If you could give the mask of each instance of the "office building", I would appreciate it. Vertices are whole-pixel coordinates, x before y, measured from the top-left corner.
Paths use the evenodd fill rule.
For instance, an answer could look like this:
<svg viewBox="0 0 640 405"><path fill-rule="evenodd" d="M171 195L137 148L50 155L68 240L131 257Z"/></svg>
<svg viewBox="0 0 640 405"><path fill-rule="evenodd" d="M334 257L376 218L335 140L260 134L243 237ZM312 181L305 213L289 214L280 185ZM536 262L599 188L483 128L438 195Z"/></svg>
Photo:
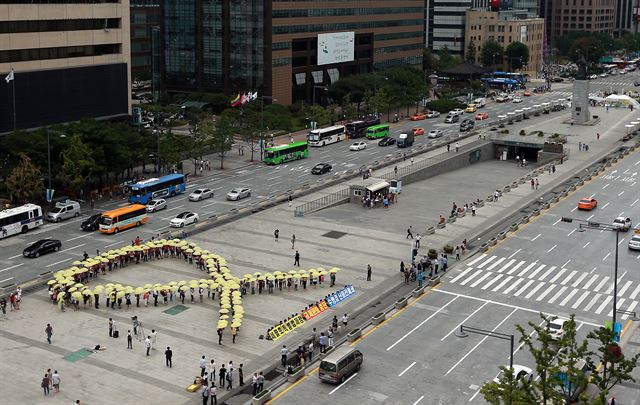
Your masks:
<svg viewBox="0 0 640 405"><path fill-rule="evenodd" d="M105 118L130 114L130 79L129 0L4 0L0 6L0 75L7 80L0 80L0 134L15 129L25 129L90 117Z"/></svg>
<svg viewBox="0 0 640 405"><path fill-rule="evenodd" d="M152 49L155 41L159 41L160 14L160 0L130 0L130 21L131 43L131 76L133 81L150 81L153 73L153 54ZM156 32L156 37L154 41L154 32Z"/></svg>
<svg viewBox="0 0 640 405"><path fill-rule="evenodd" d="M467 10L473 8L484 9L488 9L490 5L490 1L468 0L426 0L427 5L426 10L426 40L427 48L432 50L435 53L446 47L452 55L464 56L465 18L465 14Z"/></svg>
<svg viewBox="0 0 640 405"><path fill-rule="evenodd" d="M544 19L540 18L522 19L507 19L508 15L503 15L499 12L479 10L468 10L466 14L465 43L466 47L472 41L479 51L486 41L495 40L505 49L513 42L521 42L529 47L529 60L527 66L522 69L534 74L541 70L543 62L544 36ZM504 61L496 61L496 65L505 70L511 64L506 55ZM480 63L482 53L478 51L476 55L476 63Z"/></svg>
<svg viewBox="0 0 640 405"><path fill-rule="evenodd" d="M424 0L400 0L392 2L310 0L163 0L163 81L168 91L222 91L228 94L257 90L259 95L273 97L277 103L288 104L301 100L310 101L323 99L325 88L342 77L398 65L421 65L424 46Z"/></svg>
<svg viewBox="0 0 640 405"><path fill-rule="evenodd" d="M598 32L613 34L616 26L616 0L541 0L540 15L545 19L547 26L548 40L552 47L555 43L555 39L567 33L579 31Z"/></svg>
<svg viewBox="0 0 640 405"><path fill-rule="evenodd" d="M638 33L638 19L640 12L640 0L617 0L616 10L615 33L617 36L621 36L626 32Z"/></svg>

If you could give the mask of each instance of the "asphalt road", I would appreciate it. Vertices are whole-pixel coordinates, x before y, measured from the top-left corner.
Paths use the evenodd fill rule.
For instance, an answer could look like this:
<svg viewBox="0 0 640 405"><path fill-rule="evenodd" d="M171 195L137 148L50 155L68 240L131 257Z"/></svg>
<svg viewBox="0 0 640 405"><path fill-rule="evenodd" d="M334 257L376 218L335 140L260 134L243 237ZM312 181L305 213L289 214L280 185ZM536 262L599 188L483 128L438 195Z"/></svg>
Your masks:
<svg viewBox="0 0 640 405"><path fill-rule="evenodd" d="M276 403L293 404L314 397L314 403L455 404L471 402L484 403L479 391L483 383L496 377L499 365L508 365L509 342L480 335L459 338L454 333L462 324L508 335L516 334L516 352L513 363L534 368L535 361L518 343L517 324L524 326L528 334L534 333L528 323L543 324L538 312L564 317L575 314L579 330L578 338L583 339L589 331L611 319L614 282L615 235L611 232L592 230L580 232L577 223L559 222L562 216L609 223L619 215L629 216L635 223L640 221L640 187L637 182L640 165L640 154L636 152L627 157L603 175L591 181L485 254L474 256L446 276L444 285L436 289L355 344L364 355L364 364L359 373L340 386L321 383L315 371L294 388L278 399ZM637 312L640 299L640 253L626 248L631 232L621 234L619 245L618 309ZM613 392L620 404L640 404L637 385L618 385ZM576 210L578 198L591 195L599 201L599 207L591 211ZM618 314L618 320L624 327L629 321L629 314Z"/></svg>
<svg viewBox="0 0 640 405"><path fill-rule="evenodd" d="M310 158L274 167L258 164L222 173L210 179L194 179L188 186L187 193L198 187L208 187L215 190L215 197L209 200L194 203L187 200L187 194L168 200L168 209L150 215L150 221L143 227L111 236L82 232L79 226L89 212L80 217L57 224L48 224L30 233L0 240L0 285L25 282L43 272L58 270L69 266L71 262L82 257L85 250L89 255L128 244L137 236L147 239L169 229L168 223L177 213L190 210L198 213L202 219L214 214L224 213L233 208L239 208L315 180L316 176L310 175L310 170L315 164L323 162L332 164L334 173L359 167L399 151L396 147L379 147L376 141L369 141L367 149L355 152L348 151L349 141L310 150ZM490 102L487 106L479 111L487 111L491 119L510 111L567 97L571 94L571 83L553 84L553 91L525 98L520 104ZM41 238L60 238L63 245L62 251L35 259L26 259L21 256L22 248ZM435 128L445 130L445 136L458 134L459 124L445 124L442 116L436 119L415 122L405 121L392 125L392 135L396 136L416 126L424 127L426 132ZM226 192L237 186L246 186L252 188L252 197L236 202L230 202L225 199ZM626 86L627 82L621 82L622 75L592 82L593 92L620 84ZM123 200L95 207L106 210L125 205ZM424 135L416 138L416 145L428 143L428 139ZM636 75L628 74L623 78L632 84ZM472 118L474 114L469 113L464 116Z"/></svg>

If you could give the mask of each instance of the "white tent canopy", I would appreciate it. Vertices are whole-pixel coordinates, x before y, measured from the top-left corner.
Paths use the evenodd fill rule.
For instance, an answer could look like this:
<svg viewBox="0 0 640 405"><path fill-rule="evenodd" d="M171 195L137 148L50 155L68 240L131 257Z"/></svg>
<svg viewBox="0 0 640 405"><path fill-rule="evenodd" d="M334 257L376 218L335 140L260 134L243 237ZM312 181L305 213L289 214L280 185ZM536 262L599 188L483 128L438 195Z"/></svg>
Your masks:
<svg viewBox="0 0 640 405"><path fill-rule="evenodd" d="M613 94L605 98L606 102L612 105L617 105L623 107L627 107L627 109L629 105L632 105L634 109L640 108L640 103L634 99L628 96L624 95L619 95Z"/></svg>

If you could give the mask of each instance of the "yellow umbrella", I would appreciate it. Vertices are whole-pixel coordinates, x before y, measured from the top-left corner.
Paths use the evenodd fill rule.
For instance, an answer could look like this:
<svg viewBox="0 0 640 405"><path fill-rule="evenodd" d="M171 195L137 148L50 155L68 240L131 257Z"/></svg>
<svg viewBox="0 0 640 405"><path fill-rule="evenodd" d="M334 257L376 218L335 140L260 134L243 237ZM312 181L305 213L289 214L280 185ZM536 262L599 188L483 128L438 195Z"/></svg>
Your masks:
<svg viewBox="0 0 640 405"><path fill-rule="evenodd" d="M64 292L60 292L57 297L58 297L58 301L59 300L67 295L68 294Z"/></svg>
<svg viewBox="0 0 640 405"><path fill-rule="evenodd" d="M217 327L219 329L224 329L228 325L228 321L224 320L222 320L218 322Z"/></svg>
<svg viewBox="0 0 640 405"><path fill-rule="evenodd" d="M56 284L57 282L57 280L53 279L55 280L50 280L46 283L49 285Z"/></svg>
<svg viewBox="0 0 640 405"><path fill-rule="evenodd" d="M294 273L293 278L298 279L299 279L303 276L299 274L295 274Z"/></svg>
<svg viewBox="0 0 640 405"><path fill-rule="evenodd" d="M241 323L239 322L233 322L231 325L232 327L237 328L241 326Z"/></svg>
<svg viewBox="0 0 640 405"><path fill-rule="evenodd" d="M134 289L134 294L142 294L144 293L144 289L142 287L138 287Z"/></svg>
<svg viewBox="0 0 640 405"><path fill-rule="evenodd" d="M77 288L76 287L72 287L68 289L68 292L73 292L77 291Z"/></svg>
<svg viewBox="0 0 640 405"><path fill-rule="evenodd" d="M87 289L85 290L84 291L83 289L82 294L87 296L89 295L91 295L94 293L91 290Z"/></svg>
<svg viewBox="0 0 640 405"><path fill-rule="evenodd" d="M229 313L229 309L223 308L218 311L220 312L218 313L225 314Z"/></svg>
<svg viewBox="0 0 640 405"><path fill-rule="evenodd" d="M121 291L117 293L116 296L118 298L123 298L125 296L125 292L123 291Z"/></svg>
<svg viewBox="0 0 640 405"><path fill-rule="evenodd" d="M220 314L219 319L224 320L225 320L229 319L229 315L221 315Z"/></svg>
<svg viewBox="0 0 640 405"><path fill-rule="evenodd" d="M340 269L336 267L335 267L331 269L330 270L329 272L333 274L337 273Z"/></svg>
<svg viewBox="0 0 640 405"><path fill-rule="evenodd" d="M297 274L297 271L295 270L290 270L288 273L292 275L295 274Z"/></svg>
<svg viewBox="0 0 640 405"><path fill-rule="evenodd" d="M72 293L72 297L78 300L81 300L82 298L82 294L78 291Z"/></svg>
<svg viewBox="0 0 640 405"><path fill-rule="evenodd" d="M82 262L77 260L75 261L74 262L73 260L72 265L77 266L83 265L82 264Z"/></svg>
<svg viewBox="0 0 640 405"><path fill-rule="evenodd" d="M181 286L185 285L187 282L183 280L182 280L178 282L178 285Z"/></svg>
<svg viewBox="0 0 640 405"><path fill-rule="evenodd" d="M234 320L239 320L243 318L244 314L243 312L237 312L235 313L234 314Z"/></svg>
<svg viewBox="0 0 640 405"><path fill-rule="evenodd" d="M189 287L185 285L181 286L179 289L182 291L188 291L189 289Z"/></svg>

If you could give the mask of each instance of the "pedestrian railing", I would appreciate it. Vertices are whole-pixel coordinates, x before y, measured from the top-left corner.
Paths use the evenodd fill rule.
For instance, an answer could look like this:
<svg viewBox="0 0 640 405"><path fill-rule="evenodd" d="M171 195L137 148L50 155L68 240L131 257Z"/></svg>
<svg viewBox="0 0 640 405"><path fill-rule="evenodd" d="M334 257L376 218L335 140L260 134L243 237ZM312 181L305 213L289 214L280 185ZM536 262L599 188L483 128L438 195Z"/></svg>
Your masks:
<svg viewBox="0 0 640 405"><path fill-rule="evenodd" d="M307 213L314 212L332 205L348 201L350 197L349 194L350 188L346 188L338 191L334 193L327 195L315 200L308 202L299 206L295 207L294 212L294 216L299 217L303 217Z"/></svg>

